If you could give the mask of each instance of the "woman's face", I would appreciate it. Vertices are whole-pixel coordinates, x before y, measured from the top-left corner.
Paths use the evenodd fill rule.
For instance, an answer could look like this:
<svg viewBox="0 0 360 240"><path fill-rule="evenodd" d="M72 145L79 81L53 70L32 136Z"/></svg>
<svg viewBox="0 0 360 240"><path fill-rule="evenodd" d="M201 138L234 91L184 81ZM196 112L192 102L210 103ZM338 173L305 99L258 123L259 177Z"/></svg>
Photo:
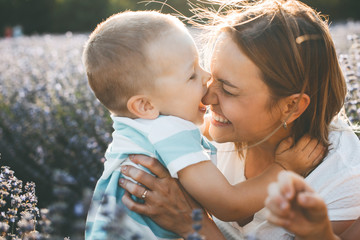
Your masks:
<svg viewBox="0 0 360 240"><path fill-rule="evenodd" d="M217 41L211 61L211 67L212 79L207 93L203 99L203 103L207 105L211 105L211 122L209 132L212 138L218 142L247 142L251 144L261 140L273 131L277 127L281 124L281 119L279 108L275 107L269 108L270 93L268 88L265 83L261 80L261 73L254 63L249 60L240 50L234 41L226 34L222 33Z"/></svg>

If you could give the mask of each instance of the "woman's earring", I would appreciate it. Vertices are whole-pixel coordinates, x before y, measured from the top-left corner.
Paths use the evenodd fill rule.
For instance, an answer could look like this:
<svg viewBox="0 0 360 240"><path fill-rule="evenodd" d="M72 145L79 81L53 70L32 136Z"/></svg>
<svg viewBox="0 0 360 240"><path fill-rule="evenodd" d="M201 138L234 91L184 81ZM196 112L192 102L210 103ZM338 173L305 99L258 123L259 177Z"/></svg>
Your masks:
<svg viewBox="0 0 360 240"><path fill-rule="evenodd" d="M285 120L283 123L283 128L286 129L287 129L287 124Z"/></svg>

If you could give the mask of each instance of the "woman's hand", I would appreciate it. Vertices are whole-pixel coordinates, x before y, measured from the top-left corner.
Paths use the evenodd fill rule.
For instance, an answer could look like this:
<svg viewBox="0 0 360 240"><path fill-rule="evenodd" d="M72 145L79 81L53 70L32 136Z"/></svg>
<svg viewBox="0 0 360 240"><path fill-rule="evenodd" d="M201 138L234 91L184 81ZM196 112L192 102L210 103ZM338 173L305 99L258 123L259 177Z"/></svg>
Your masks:
<svg viewBox="0 0 360 240"><path fill-rule="evenodd" d="M156 159L141 155L135 155L130 158L134 163L139 164L149 169L156 177L132 166L124 166L121 172L144 186L141 186L123 178L119 179L119 185L129 192L122 197L123 204L134 212L148 216L163 228L176 233L185 238L194 231L192 227L193 221L191 216L193 209L202 208L199 204L189 196L176 179L172 178L169 173ZM205 213L201 222L203 228L198 232L208 240L220 240L225 239L214 223ZM131 194L144 199L144 204L134 202L130 197Z"/></svg>
<svg viewBox="0 0 360 240"><path fill-rule="evenodd" d="M156 159L141 155L135 155L130 158L134 163L139 164L149 169L155 176L149 174L141 170L131 166L123 166L121 170L123 174L131 178L145 186L146 187L141 186L123 178L119 180L120 186L129 192L122 198L124 205L132 211L148 216L161 226L182 236L185 234L189 234L192 230L191 225L192 221L191 216L192 210L199 207L183 189L176 179L171 178L169 173ZM144 199L145 203L143 204L135 202L130 197L131 194Z"/></svg>
<svg viewBox="0 0 360 240"><path fill-rule="evenodd" d="M313 139L307 135L304 135L293 147L293 139L289 137L281 142L276 150L275 157L275 162L283 166L286 170L290 170L299 174L305 176L312 170L322 161L325 151L325 147L319 143L317 139Z"/></svg>
<svg viewBox="0 0 360 240"><path fill-rule="evenodd" d="M191 215L193 209L201 207L186 193L177 180L171 177L169 173L156 159L141 155L136 155L131 157L131 159L134 163L139 164L149 169L155 176L149 174L141 170L131 166L122 166L122 173L145 186L146 187L141 186L123 178L119 179L119 185L129 192L121 199L126 207L135 212L148 216L165 229L172 231L184 237L193 232L192 225L193 221ZM144 199L145 203L143 204L135 202L130 198L130 194L131 194ZM202 226L212 224L206 216L204 216L204 222Z"/></svg>

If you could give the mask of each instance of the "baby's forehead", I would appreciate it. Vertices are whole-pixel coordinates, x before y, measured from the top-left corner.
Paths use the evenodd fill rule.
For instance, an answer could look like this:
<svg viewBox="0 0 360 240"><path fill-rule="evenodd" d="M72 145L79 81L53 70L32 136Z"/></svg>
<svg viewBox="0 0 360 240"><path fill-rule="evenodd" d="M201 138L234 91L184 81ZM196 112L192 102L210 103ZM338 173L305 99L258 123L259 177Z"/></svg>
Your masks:
<svg viewBox="0 0 360 240"><path fill-rule="evenodd" d="M197 53L197 49L194 41L187 29L181 29L175 27L173 28L169 28L159 33L157 37L151 40L146 44L145 49L145 53L149 58L154 59L159 53L165 55L170 55L174 53L182 54L182 51Z"/></svg>
<svg viewBox="0 0 360 240"><path fill-rule="evenodd" d="M177 65L177 67L181 67L185 64L190 64L198 60L198 52L195 44L191 36L186 32L169 31L169 34L165 34L160 38L152 43L148 45L146 52L147 58L150 64L157 68L161 67L166 69L173 65Z"/></svg>

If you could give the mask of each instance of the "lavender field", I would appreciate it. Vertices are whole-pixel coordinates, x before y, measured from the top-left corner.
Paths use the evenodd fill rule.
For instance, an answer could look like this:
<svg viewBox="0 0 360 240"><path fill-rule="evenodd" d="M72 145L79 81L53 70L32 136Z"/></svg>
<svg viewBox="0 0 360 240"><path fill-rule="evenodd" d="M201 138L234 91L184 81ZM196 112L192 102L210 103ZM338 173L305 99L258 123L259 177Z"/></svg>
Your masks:
<svg viewBox="0 0 360 240"><path fill-rule="evenodd" d="M108 113L95 98L89 88L81 59L82 47L87 38L87 34L76 34L68 33L63 35L53 35L33 36L8 39L0 39L0 158L1 166L9 166L11 170L3 168L1 177L6 176L18 188L17 193L20 197L28 192L33 198L31 211L35 216L40 211L36 208L47 208L43 212L43 224L37 230L44 232L43 238L62 239L67 235L74 239L83 239L84 222L91 192L101 172L104 152L111 139L111 122ZM348 85L348 95L345 107L345 112L353 123L360 123L360 23L349 23L332 26L332 33ZM2 233L12 230L1 223L5 221L16 222L20 219L19 210L30 209L30 206L21 205L15 213L4 209L10 207L11 195L16 196L16 191L6 195L7 186L0 185L0 240ZM28 190L21 188L28 181L34 181L37 188ZM25 232L29 224L34 227L35 223L28 223L21 231ZM22 198L15 200L21 203L26 201ZM25 183L19 183L19 178Z"/></svg>
<svg viewBox="0 0 360 240"><path fill-rule="evenodd" d="M34 181L36 185L36 193L38 197L38 207L49 209L48 215L52 223L52 239L61 239L69 235L75 240L77 232L82 235L85 216L88 203L83 203L90 197L88 193L94 186L102 170L102 159L107 145L110 141L111 123L107 112L94 97L88 86L81 60L82 47L88 35L73 35L69 33L64 35L56 35L34 36L0 40L0 50L1 54L0 67L0 140L1 165L10 166L15 172L16 177L24 181Z"/></svg>

